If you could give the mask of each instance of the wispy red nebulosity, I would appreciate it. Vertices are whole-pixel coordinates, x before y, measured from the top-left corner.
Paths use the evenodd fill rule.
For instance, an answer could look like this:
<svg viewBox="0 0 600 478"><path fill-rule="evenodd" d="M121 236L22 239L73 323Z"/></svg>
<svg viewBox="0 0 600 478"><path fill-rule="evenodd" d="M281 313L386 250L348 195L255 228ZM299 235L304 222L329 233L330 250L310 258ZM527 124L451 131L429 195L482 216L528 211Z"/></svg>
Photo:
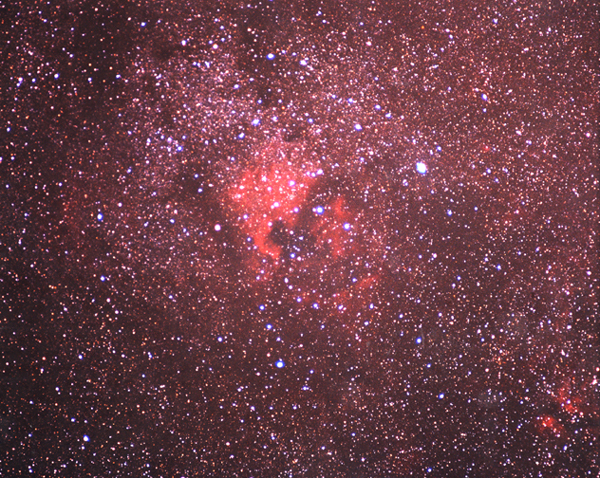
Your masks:
<svg viewBox="0 0 600 478"><path fill-rule="evenodd" d="M251 238L259 255L268 257L278 262L282 252L281 246L274 242L271 235L276 222L281 222L285 228L292 229L297 225L299 214L308 196L310 188L316 178L315 168L303 157L303 149L295 144L285 142L280 138L274 138L262 147L250 165L230 187L227 192L227 200L242 233Z"/></svg>

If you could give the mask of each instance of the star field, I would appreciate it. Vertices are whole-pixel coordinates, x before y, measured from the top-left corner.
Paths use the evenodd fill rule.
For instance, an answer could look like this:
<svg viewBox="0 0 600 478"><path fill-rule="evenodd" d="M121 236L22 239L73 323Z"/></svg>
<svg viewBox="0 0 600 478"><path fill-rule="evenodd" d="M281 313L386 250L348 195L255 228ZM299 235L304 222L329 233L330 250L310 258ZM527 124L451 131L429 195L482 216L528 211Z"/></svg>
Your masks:
<svg viewBox="0 0 600 478"><path fill-rule="evenodd" d="M600 472L600 377L598 314L598 14L591 2L324 1L291 2L273 1L0 2L2 42L0 53L0 476L293 477L597 477Z"/></svg>

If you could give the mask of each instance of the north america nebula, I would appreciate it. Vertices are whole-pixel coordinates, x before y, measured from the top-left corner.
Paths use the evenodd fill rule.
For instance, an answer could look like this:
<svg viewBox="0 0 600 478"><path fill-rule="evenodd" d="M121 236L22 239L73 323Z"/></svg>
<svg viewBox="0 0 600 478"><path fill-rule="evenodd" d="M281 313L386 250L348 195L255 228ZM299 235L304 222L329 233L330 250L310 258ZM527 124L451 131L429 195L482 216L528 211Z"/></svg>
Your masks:
<svg viewBox="0 0 600 478"><path fill-rule="evenodd" d="M600 414L598 302L598 12L592 2L324 0L285 2L279 0L69 1L1 2L0 135L0 476L295 477L462 477L598 477L600 472Z"/></svg>

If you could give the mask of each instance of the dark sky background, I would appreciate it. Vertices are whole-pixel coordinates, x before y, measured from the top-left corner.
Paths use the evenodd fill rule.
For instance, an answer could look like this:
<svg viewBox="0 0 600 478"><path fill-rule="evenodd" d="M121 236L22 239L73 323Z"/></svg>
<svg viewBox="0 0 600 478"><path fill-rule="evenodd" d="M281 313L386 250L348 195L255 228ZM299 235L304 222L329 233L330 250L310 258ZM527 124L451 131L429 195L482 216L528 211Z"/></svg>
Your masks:
<svg viewBox="0 0 600 478"><path fill-rule="evenodd" d="M599 477L600 443L598 296L598 14L591 1L367 1L56 1L0 2L0 476L295 477L446 477Z"/></svg>

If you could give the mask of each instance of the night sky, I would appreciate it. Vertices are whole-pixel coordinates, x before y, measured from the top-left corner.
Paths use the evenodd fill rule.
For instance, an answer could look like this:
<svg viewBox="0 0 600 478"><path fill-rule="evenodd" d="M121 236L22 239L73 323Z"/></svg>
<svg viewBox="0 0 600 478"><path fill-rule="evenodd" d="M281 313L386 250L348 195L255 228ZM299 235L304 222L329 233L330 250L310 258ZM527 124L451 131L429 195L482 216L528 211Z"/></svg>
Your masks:
<svg viewBox="0 0 600 478"><path fill-rule="evenodd" d="M0 1L0 476L400 478L598 477L600 473L600 375L598 313L598 66L599 22L594 2L325 0L47 1Z"/></svg>

